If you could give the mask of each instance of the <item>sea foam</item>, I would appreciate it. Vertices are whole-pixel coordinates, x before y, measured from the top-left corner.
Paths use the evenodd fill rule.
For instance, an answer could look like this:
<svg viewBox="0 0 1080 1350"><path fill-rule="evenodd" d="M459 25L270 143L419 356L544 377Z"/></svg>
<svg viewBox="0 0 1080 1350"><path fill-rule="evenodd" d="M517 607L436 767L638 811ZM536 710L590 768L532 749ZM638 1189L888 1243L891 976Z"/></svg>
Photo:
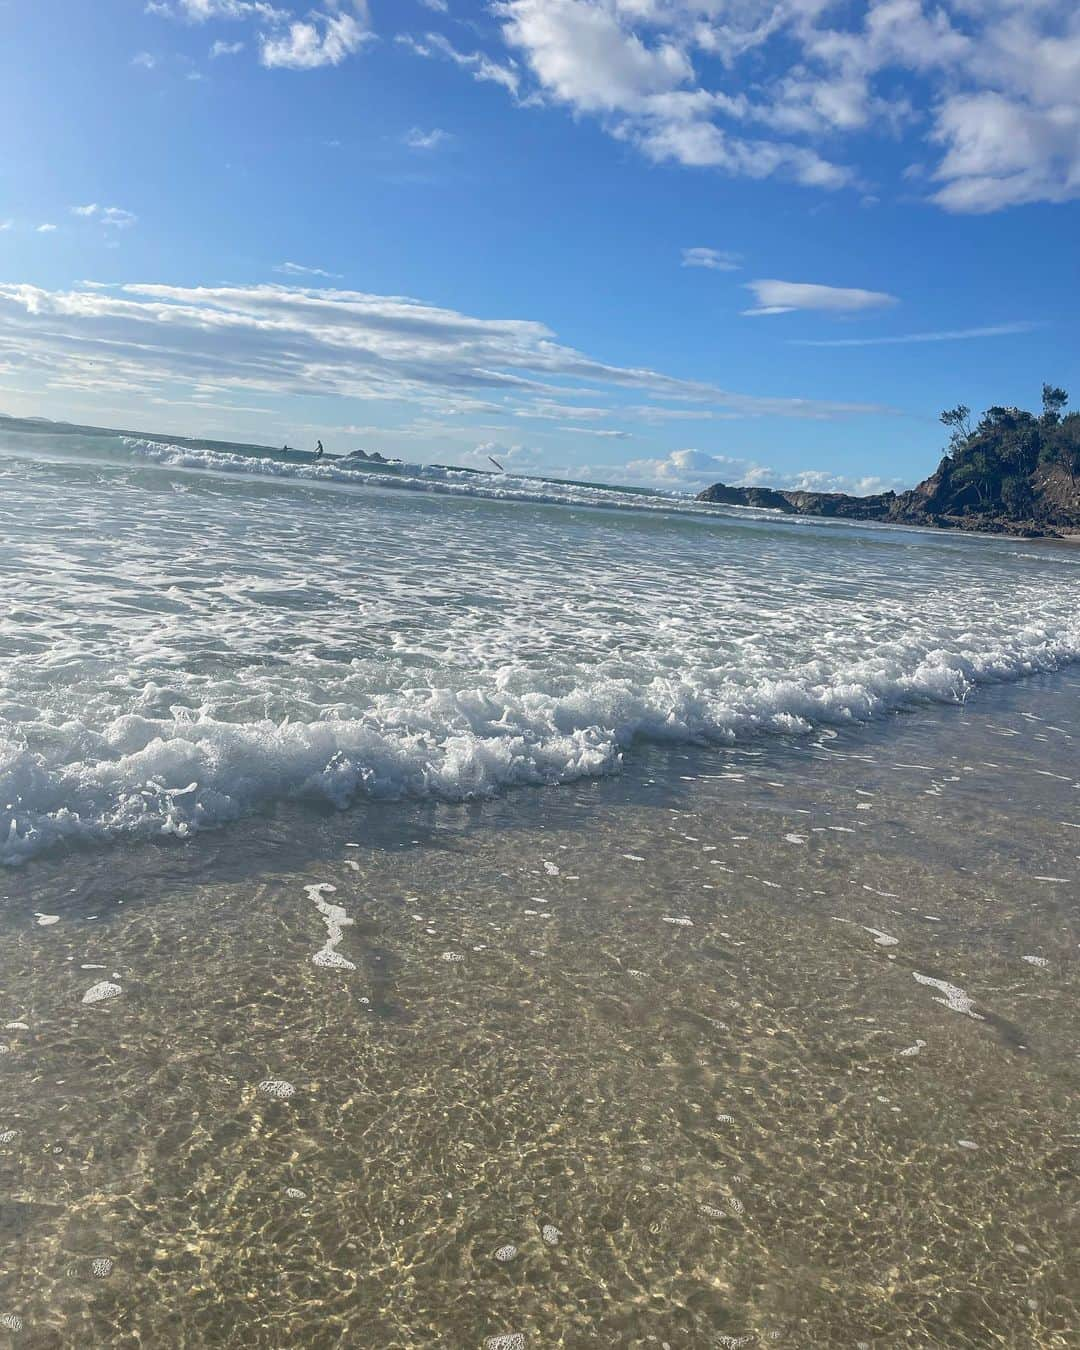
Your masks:
<svg viewBox="0 0 1080 1350"><path fill-rule="evenodd" d="M810 531L684 514L661 499L649 510L625 510L616 493L605 516L539 500L481 500L471 474L459 497L307 490L311 477L392 478L324 466L112 438L108 459L1 460L0 561L12 582L0 622L0 862L16 865L61 842L190 836L284 798L346 805L365 798L466 800L517 786L555 784L617 772L637 740L720 745L763 734L798 735L870 719L917 703L962 701L979 685L1057 669L1080 658L1075 557L1064 550L1020 557L997 541L823 525ZM542 496L551 485L518 480ZM240 472L262 478L251 492ZM190 490L174 492L180 469Z"/></svg>

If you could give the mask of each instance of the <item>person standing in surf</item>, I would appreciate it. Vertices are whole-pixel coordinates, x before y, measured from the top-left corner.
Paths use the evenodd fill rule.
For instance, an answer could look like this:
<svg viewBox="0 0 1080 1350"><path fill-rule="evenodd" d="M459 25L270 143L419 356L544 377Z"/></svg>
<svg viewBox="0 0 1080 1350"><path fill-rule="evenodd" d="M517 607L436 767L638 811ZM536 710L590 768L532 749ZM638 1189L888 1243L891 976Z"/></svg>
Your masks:
<svg viewBox="0 0 1080 1350"><path fill-rule="evenodd" d="M313 458L316 462L321 459L325 452L321 440L319 440L315 449Z"/></svg>

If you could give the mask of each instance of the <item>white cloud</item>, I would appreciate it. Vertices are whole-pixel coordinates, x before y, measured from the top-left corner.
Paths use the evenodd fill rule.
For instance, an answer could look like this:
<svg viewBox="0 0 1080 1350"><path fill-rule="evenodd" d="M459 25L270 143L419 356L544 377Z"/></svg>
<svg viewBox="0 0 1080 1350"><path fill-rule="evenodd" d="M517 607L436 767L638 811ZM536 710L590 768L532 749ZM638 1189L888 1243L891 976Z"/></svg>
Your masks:
<svg viewBox="0 0 1080 1350"><path fill-rule="evenodd" d="M8 219L0 220L0 232L4 232L12 229L14 225L14 221L10 218Z"/></svg>
<svg viewBox="0 0 1080 1350"><path fill-rule="evenodd" d="M234 20L259 19L270 22L280 22L288 17L288 11L280 9L262 0L175 0L175 5L171 12L167 4L156 4L153 12L170 14L193 23L203 23L214 19Z"/></svg>
<svg viewBox="0 0 1080 1350"><path fill-rule="evenodd" d="M754 460L722 454L716 455L694 449L681 449L669 453L666 457L634 460L619 470L619 479L632 484L694 494L719 481L731 486L764 486L816 492L840 492L863 495L901 489L906 484L900 479L885 480L878 477L852 477L827 471L810 469L782 471L761 464Z"/></svg>
<svg viewBox="0 0 1080 1350"><path fill-rule="evenodd" d="M101 216L102 223L107 227L122 229L132 228L137 222L138 218L134 213L118 207L107 207L102 209Z"/></svg>
<svg viewBox="0 0 1080 1350"><path fill-rule="evenodd" d="M771 315L803 310L850 313L885 307L898 303L897 298L886 293L854 288L842 288L816 284L764 279L747 283L747 288L754 292L758 303L757 307L742 312L750 316Z"/></svg>
<svg viewBox="0 0 1080 1350"><path fill-rule="evenodd" d="M211 46L209 54L212 59L216 59L226 56L235 55L242 51L245 45L243 41L239 41L229 42L220 40L216 40Z"/></svg>
<svg viewBox="0 0 1080 1350"><path fill-rule="evenodd" d="M428 9L438 13L447 13L449 10L448 0L421 0L421 3Z"/></svg>
<svg viewBox="0 0 1080 1350"><path fill-rule="evenodd" d="M682 249L682 266L684 267L723 271L735 271L741 267L741 255L730 251L721 251L708 247L692 247Z"/></svg>
<svg viewBox="0 0 1080 1350"><path fill-rule="evenodd" d="M694 70L685 51L676 43L662 39L649 46L621 20L618 11L607 5L571 0L510 0L495 7L504 19L504 35L509 44L521 50L538 81L551 96L581 111L611 112L641 109L649 95L671 92L691 82Z"/></svg>
<svg viewBox="0 0 1080 1350"><path fill-rule="evenodd" d="M772 472L753 461L725 455L715 455L695 449L680 449L669 453L666 457L632 460L619 473L627 482L677 491L699 491L704 487L719 481L735 484L751 484Z"/></svg>
<svg viewBox="0 0 1080 1350"><path fill-rule="evenodd" d="M953 212L986 213L1006 206L1038 201L1063 202L1080 196L1080 100L1040 107L994 92L952 96L940 106L932 138L947 149L933 176L944 184L932 197L938 204ZM1080 46L1078 42L1078 82L1080 78Z"/></svg>
<svg viewBox="0 0 1080 1350"><path fill-rule="evenodd" d="M607 407L587 406L561 403L551 400L541 399L515 409L515 416L561 422L573 420L598 420L611 416L611 409Z"/></svg>
<svg viewBox="0 0 1080 1350"><path fill-rule="evenodd" d="M57 226L52 223L42 223L37 226L37 232L44 233L54 232L57 230Z"/></svg>
<svg viewBox="0 0 1080 1350"><path fill-rule="evenodd" d="M446 143L452 139L451 133L439 128L434 128L429 131L425 131L420 128L412 128L405 136L405 143L409 148L419 150L433 150Z"/></svg>
<svg viewBox="0 0 1080 1350"><path fill-rule="evenodd" d="M1041 325L1030 320L985 327L888 336L818 340L790 340L790 345L817 347L855 347L968 340L1025 334L1037 330Z"/></svg>
<svg viewBox="0 0 1080 1350"><path fill-rule="evenodd" d="M421 41L407 34L399 35L395 41L423 57L441 56L468 70L474 79L480 82L491 82L502 86L515 98L520 84L520 76L512 66L499 63L480 52L465 53L455 48L449 40L437 33L428 33Z"/></svg>
<svg viewBox="0 0 1080 1350"><path fill-rule="evenodd" d="M446 457L448 463L492 472L496 467L492 460L516 472L536 471L542 454L536 449L518 444L507 446L493 440L466 450L451 450Z"/></svg>
<svg viewBox="0 0 1080 1350"><path fill-rule="evenodd" d="M907 481L897 478L886 479L879 476L869 475L856 477L819 470L802 470L779 476L783 487L810 492L845 493L855 495L870 495L882 493L890 490L899 491L912 485Z"/></svg>
<svg viewBox="0 0 1080 1350"><path fill-rule="evenodd" d="M301 265L294 262L287 261L274 267L273 270L278 273L290 276L307 276L331 279L340 279L342 275L319 268Z"/></svg>
<svg viewBox="0 0 1080 1350"><path fill-rule="evenodd" d="M97 220L104 226L108 228L125 229L133 227L139 219L134 213L119 207L102 207L95 203L81 206L74 206L70 209L74 215L84 218Z"/></svg>
<svg viewBox="0 0 1080 1350"><path fill-rule="evenodd" d="M158 64L156 56L146 51L141 51L132 58L131 65L135 67L147 70L154 70Z"/></svg>
<svg viewBox="0 0 1080 1350"><path fill-rule="evenodd" d="M116 389L139 395L172 396L193 386L230 397L243 394L303 395L389 401L447 416L480 399L500 398L505 414L541 400L576 399L617 409L627 390L641 399L675 400L744 415L825 419L889 411L872 405L745 395L645 368L609 365L561 343L547 327L532 320L478 318L401 297L273 285L194 287L131 283L104 290L51 291L28 284L0 284L0 358L16 363L26 378L53 388Z"/></svg>
<svg viewBox="0 0 1080 1350"><path fill-rule="evenodd" d="M827 0L490 0L499 36L522 62L506 64L487 51L460 52L441 34L398 38L418 54L452 59L478 79L500 82L522 105L544 101L597 120L610 135L636 147L651 160L760 179L779 175L819 189L857 188L865 203L881 196L881 188L844 161L843 137L918 133L940 152L932 201L950 211L986 211L1030 201L1062 202L1080 196L1080 14L1073 0L869 0L855 6Z"/></svg>
<svg viewBox="0 0 1080 1350"><path fill-rule="evenodd" d="M309 70L327 66L337 66L373 38L369 23L367 0L352 0L353 13L339 12L321 15L313 14L306 20L294 20L281 35L262 35L260 39L260 61L265 67Z"/></svg>
<svg viewBox="0 0 1080 1350"><path fill-rule="evenodd" d="M502 18L504 39L521 53L545 95L579 112L601 116L613 136L636 144L649 158L757 178L782 174L808 185L831 189L843 186L853 178L850 170L827 161L812 149L783 142L744 138L719 125L717 118L745 118L750 106L745 97L701 86L690 55L695 41L691 20L701 21L716 5L681 0L498 0L493 9ZM651 42L642 38L635 25L652 24Z"/></svg>

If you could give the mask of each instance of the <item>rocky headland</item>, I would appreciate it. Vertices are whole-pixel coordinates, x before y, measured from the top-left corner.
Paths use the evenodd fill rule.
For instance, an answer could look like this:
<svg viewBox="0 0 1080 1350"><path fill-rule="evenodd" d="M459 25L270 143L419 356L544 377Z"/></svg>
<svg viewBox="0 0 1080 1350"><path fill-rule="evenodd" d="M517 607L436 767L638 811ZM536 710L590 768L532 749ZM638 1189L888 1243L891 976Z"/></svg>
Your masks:
<svg viewBox="0 0 1080 1350"><path fill-rule="evenodd" d="M912 490L863 496L758 486L733 486L718 482L697 495L700 501L768 509L788 514L949 528L1032 537L1063 537L1080 532L1080 413L1062 415L1068 400L1064 390L1048 385L1043 388L1043 410L1041 416L1012 407L991 407L973 427L969 409L962 405L942 414L941 421L953 431L948 449L934 473Z"/></svg>

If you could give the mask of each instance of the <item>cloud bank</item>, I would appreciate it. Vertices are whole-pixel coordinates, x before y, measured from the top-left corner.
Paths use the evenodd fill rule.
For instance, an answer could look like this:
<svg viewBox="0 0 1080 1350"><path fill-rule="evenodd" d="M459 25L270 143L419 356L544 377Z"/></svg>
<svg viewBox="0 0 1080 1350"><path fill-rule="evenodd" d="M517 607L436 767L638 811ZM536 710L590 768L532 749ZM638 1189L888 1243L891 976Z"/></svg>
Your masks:
<svg viewBox="0 0 1080 1350"><path fill-rule="evenodd" d="M938 158L931 172L931 200L947 211L977 213L1030 202L1062 202L1080 197L1080 10L1072 0L878 0L845 7L827 0L493 0L494 40L519 62L509 68L498 54L457 52L441 34L405 39L419 55L443 55L473 69L494 69L519 102L543 101L598 121L611 136L635 146L646 158L752 178L785 177L822 190L864 186L864 174L846 160L845 138L913 130Z"/></svg>
<svg viewBox="0 0 1080 1350"><path fill-rule="evenodd" d="M646 368L612 365L561 343L547 325L531 320L475 317L408 298L286 285L194 286L143 283L51 290L28 284L0 283L0 358L21 374L26 387L122 393L133 398L172 397L193 391L233 400L239 392L391 401L448 416L477 411L549 418L588 430L594 421L610 417L761 416L825 419L889 412L877 405L744 394Z"/></svg>

